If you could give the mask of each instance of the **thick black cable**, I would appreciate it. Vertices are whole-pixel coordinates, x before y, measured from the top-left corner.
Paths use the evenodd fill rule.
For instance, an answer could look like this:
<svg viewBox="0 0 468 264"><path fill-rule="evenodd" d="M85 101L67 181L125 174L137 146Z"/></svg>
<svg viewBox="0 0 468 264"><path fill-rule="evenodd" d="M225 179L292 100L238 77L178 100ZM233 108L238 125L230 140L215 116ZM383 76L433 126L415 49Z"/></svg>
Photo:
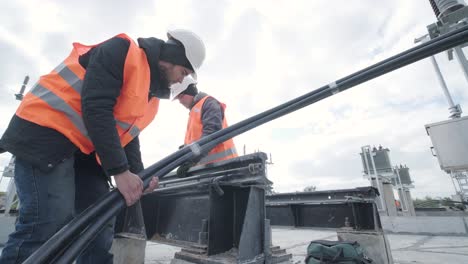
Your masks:
<svg viewBox="0 0 468 264"><path fill-rule="evenodd" d="M339 86L339 92L348 89L344 85L350 85L354 86L394 70L403 66L421 59L438 53L453 47L467 42L466 36L468 29L468 25L444 35L440 36L427 42L386 59L359 71L338 80L334 82ZM327 85L319 88L266 111L251 117L212 134L199 140L197 144L202 145L211 141L213 144L207 146L210 147L217 145L212 141L223 134L227 134L255 122L264 117L289 107L290 111L285 113L286 114L301 108L314 102L311 98L318 94L329 91L333 91L329 89L331 85ZM401 63L402 58L408 59L406 56L410 55L410 60L414 53L420 56L416 59L411 60L404 64ZM376 76L376 72L380 71L384 68L388 67L386 71ZM368 78L362 79L363 75ZM292 104L296 106L291 108ZM229 139L229 136L223 140ZM423 50L423 57L421 54ZM297 104L300 102L304 104ZM396 67L390 67L391 66L398 66Z"/></svg>
<svg viewBox="0 0 468 264"><path fill-rule="evenodd" d="M100 212L107 210L110 205L114 204L120 200L123 200L123 196L117 190L113 190L108 194L104 196L91 206L86 209L62 228L47 241L26 260L25 260L24 264L49 263L51 258L76 237L98 216ZM140 177L148 179L144 181L146 187L148 184L154 174L166 165L173 159L183 155L189 153L189 149L181 149L156 163L141 172Z"/></svg>
<svg viewBox="0 0 468 264"><path fill-rule="evenodd" d="M457 33L449 36L451 37L440 37L424 43L428 45L421 45L394 56L390 59L385 60L349 76L336 81L333 84L324 86L305 95L281 105L276 111L269 113L267 118L259 118L254 121L252 117L208 136L199 141L200 145L205 144L201 147L209 149L226 140L260 125L314 103L339 92L345 91L350 88L417 61L448 49L462 44L468 42L468 26L464 26L462 30L457 30ZM270 110L263 113L272 112Z"/></svg>
<svg viewBox="0 0 468 264"><path fill-rule="evenodd" d="M112 212L115 216L125 205L123 196L116 190L113 191L107 195L99 202L85 210L80 216L75 218L44 244L44 245L39 248L44 250L42 251L38 250L23 263L51 263L52 259L59 259L59 256L65 253L70 244L81 243L79 240L88 236L83 236L84 231L90 223L100 217L101 212ZM192 153L187 150L181 149L153 165L149 167L139 174L143 180L145 188L148 186L149 182L153 176L160 177L166 174L184 162L190 160ZM104 224L108 221L99 221L99 225ZM165 164L168 163L164 168L161 164ZM71 228L65 228L71 224ZM177 158L178 154L182 157ZM50 247L44 247L50 244ZM182 154L187 151L189 153Z"/></svg>

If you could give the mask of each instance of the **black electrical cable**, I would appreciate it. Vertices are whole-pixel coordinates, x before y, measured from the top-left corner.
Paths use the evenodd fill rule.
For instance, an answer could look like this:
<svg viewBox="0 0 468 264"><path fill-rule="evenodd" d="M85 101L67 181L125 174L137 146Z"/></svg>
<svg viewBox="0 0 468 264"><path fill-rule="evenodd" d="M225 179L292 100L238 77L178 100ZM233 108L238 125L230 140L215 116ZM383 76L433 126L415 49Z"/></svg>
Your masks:
<svg viewBox="0 0 468 264"><path fill-rule="evenodd" d="M82 247L88 245L97 234L107 222L121 210L125 205L123 197L108 207L104 210L94 223L90 224L88 228L81 233L78 238L71 242L71 245L65 245L64 244L60 254L53 256L57 262L55 263L69 263L68 260L71 257L75 257L80 253L79 251L85 249ZM151 180L152 176L156 176L160 178L165 175L184 162L189 160L191 157L191 153L188 153L170 163L166 166L157 171L156 174L151 174L146 178L145 187L148 185L150 180ZM61 253L68 261L62 261L60 257ZM142 174L142 178L148 174L146 169ZM67 246L71 249L68 250ZM50 256L47 258L50 259Z"/></svg>
<svg viewBox="0 0 468 264"><path fill-rule="evenodd" d="M117 190L113 190L91 206L86 209L62 228L47 241L27 259L22 263L26 264L45 263L50 263L50 258L57 254L61 249L67 245L85 229L89 224L92 221L97 217L99 213L105 210L110 206L123 199L122 195ZM156 163L141 172L139 176L145 179L143 184L147 187L152 175L153 175L162 168L173 160L180 156L186 155L189 151L189 149L181 149Z"/></svg>
<svg viewBox="0 0 468 264"><path fill-rule="evenodd" d="M450 37L440 37L432 40L424 44L406 51L351 75L341 79L330 85L324 86L305 95L274 108L276 111L269 110L263 113L272 112L254 120L252 119L260 115L252 117L213 134L199 141L200 145L208 141L206 145L200 146L209 149L226 140L253 128L260 125L309 105L330 96L343 91L367 81L422 59L467 42L468 40L468 26L465 26L455 34L451 34Z"/></svg>
<svg viewBox="0 0 468 264"><path fill-rule="evenodd" d="M196 145L200 147L203 152L234 136L240 134L257 126L311 104L332 95L336 92L340 92L364 82L389 72L426 57L433 55L442 51L467 42L467 31L468 25L464 27L415 47L355 73L336 81L334 85L327 85L269 110L240 122L227 128L212 134L198 141ZM121 195L115 190L93 206L87 209L70 223L63 228L40 248L42 249L47 243L50 243L44 248L47 252L39 250L28 259L26 263L41 263L59 250L60 246L69 241L89 224L104 208L108 208L109 205L115 203L116 199L123 199ZM146 187L153 175L162 170L168 172L194 156L189 146L170 155L147 169L140 175L144 181ZM165 175L159 172L159 176ZM38 251L43 253L36 254Z"/></svg>
<svg viewBox="0 0 468 264"><path fill-rule="evenodd" d="M59 263L68 264L73 262L84 249L96 238L99 233L114 216L118 214L121 209L125 207L125 203L123 199L116 201L110 209L107 209L105 213L101 216L97 218L95 222L86 229L79 237L72 241L71 245L69 247L62 249L61 254L55 255L53 259L47 263Z"/></svg>

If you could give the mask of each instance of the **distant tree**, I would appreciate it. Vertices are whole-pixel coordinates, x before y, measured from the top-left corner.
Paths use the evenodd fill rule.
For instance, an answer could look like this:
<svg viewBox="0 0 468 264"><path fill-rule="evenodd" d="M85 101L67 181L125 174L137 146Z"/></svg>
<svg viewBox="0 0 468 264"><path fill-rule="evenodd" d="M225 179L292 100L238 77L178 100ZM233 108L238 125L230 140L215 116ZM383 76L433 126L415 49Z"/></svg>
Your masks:
<svg viewBox="0 0 468 264"><path fill-rule="evenodd" d="M306 192L312 192L316 191L316 186L308 186L306 187L305 187L303 191Z"/></svg>
<svg viewBox="0 0 468 264"><path fill-rule="evenodd" d="M447 207L455 206L455 204L451 198L447 197L443 198L442 197L441 204L443 206L449 206Z"/></svg>
<svg viewBox="0 0 468 264"><path fill-rule="evenodd" d="M441 198L433 198L429 196L427 196L423 199L421 199L417 198L413 200L415 207L420 208L439 208L445 206L445 207L449 207L454 206L454 203L451 198L447 197Z"/></svg>
<svg viewBox="0 0 468 264"><path fill-rule="evenodd" d="M418 198L414 199L414 206L418 208L436 208L440 207L439 204L440 203L429 196L424 197L426 198L420 199Z"/></svg>

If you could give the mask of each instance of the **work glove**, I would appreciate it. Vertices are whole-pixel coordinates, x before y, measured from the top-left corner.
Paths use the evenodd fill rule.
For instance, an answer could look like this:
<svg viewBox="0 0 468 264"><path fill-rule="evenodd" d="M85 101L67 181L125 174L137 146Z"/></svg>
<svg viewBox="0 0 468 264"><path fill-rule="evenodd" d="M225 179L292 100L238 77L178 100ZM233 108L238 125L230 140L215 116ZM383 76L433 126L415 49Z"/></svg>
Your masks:
<svg viewBox="0 0 468 264"><path fill-rule="evenodd" d="M188 176L187 173L188 170L195 165L196 165L196 162L192 161L190 161L183 163L177 170L177 177L182 178L184 178Z"/></svg>
<svg viewBox="0 0 468 264"><path fill-rule="evenodd" d="M203 154L192 158L188 161L182 164L177 170L177 176L180 178L184 178L188 176L187 173L188 170L192 167L196 165L206 154Z"/></svg>
<svg viewBox="0 0 468 264"><path fill-rule="evenodd" d="M182 178L188 177L187 176L186 174L190 167L194 166L194 163L191 161L183 163L177 170L177 174L176 172L177 177ZM183 144L178 147L179 150L186 146Z"/></svg>

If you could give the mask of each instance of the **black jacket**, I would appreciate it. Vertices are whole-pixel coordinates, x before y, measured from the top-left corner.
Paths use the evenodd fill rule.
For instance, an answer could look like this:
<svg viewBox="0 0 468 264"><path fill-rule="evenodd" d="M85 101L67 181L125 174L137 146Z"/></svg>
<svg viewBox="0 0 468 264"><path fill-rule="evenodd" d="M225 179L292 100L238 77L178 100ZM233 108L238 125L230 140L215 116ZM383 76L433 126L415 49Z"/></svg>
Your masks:
<svg viewBox="0 0 468 264"><path fill-rule="evenodd" d="M143 169L138 136L124 148L121 147L115 124L113 113L113 108L119 95L122 86L124 65L129 46L128 40L115 37L94 48L80 58L80 63L86 70L82 88L82 116L89 135L101 160L104 171L109 175L114 175L129 169L136 174ZM35 124L14 115L6 131L0 140L0 148L26 160L43 170L49 170L62 161L73 156L79 149L70 141L58 131ZM156 96L167 99L169 92L168 84L161 80L158 64L160 51L165 42L155 38L138 39L140 47L144 49L150 66L151 76L151 85L149 89L149 97Z"/></svg>

